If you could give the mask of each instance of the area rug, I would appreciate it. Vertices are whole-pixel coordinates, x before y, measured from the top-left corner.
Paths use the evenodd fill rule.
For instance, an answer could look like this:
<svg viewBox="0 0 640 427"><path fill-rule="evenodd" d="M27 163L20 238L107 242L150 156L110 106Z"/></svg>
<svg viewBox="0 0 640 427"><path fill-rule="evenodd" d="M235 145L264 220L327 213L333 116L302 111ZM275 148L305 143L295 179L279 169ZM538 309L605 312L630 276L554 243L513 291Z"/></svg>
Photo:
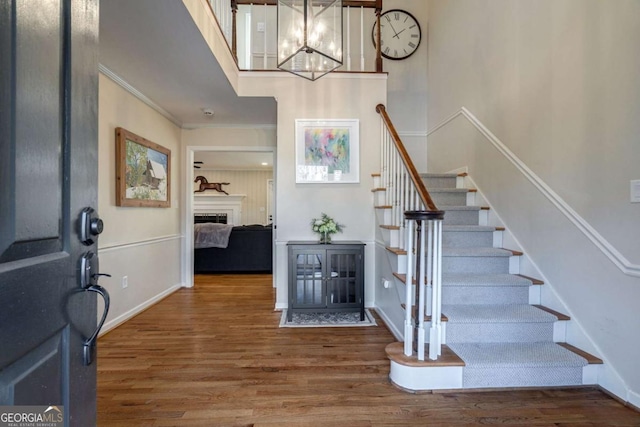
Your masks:
<svg viewBox="0 0 640 427"><path fill-rule="evenodd" d="M365 309L365 320L360 322L360 313L358 312L308 313L293 313L291 322L287 322L287 309L282 312L280 327L353 327L376 326L376 322L369 309Z"/></svg>

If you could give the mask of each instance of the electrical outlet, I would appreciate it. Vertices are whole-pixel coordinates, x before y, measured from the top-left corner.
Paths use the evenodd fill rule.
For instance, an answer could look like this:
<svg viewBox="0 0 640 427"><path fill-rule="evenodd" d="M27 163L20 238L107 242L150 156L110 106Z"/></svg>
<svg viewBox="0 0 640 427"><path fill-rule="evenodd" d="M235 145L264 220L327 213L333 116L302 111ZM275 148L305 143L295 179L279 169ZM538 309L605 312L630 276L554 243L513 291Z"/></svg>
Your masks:
<svg viewBox="0 0 640 427"><path fill-rule="evenodd" d="M128 276L123 276L122 279L122 288L124 289L128 288Z"/></svg>
<svg viewBox="0 0 640 427"><path fill-rule="evenodd" d="M265 32L265 23L263 22L257 22L257 32Z"/></svg>
<svg viewBox="0 0 640 427"><path fill-rule="evenodd" d="M634 180L630 181L630 199L631 203L640 203L640 180Z"/></svg>

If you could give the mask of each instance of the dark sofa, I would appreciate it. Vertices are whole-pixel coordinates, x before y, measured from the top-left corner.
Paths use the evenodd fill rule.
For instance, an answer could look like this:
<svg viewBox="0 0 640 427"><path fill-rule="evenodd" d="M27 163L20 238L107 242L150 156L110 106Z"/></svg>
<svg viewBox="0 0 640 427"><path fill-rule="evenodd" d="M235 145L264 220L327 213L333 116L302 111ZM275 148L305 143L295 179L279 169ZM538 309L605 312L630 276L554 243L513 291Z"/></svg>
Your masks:
<svg viewBox="0 0 640 427"><path fill-rule="evenodd" d="M232 228L227 248L213 248L195 249L194 262L194 273L272 273L272 226L249 225L247 226L236 226Z"/></svg>

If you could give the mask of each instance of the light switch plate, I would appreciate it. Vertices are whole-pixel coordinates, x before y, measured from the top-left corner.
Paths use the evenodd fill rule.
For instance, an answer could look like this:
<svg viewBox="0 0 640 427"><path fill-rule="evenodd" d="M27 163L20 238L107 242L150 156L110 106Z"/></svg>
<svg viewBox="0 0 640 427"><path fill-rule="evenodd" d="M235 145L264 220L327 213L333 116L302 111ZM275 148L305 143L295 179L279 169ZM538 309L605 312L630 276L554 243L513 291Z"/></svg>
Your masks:
<svg viewBox="0 0 640 427"><path fill-rule="evenodd" d="M630 199L631 203L640 203L640 180L631 180L630 183Z"/></svg>

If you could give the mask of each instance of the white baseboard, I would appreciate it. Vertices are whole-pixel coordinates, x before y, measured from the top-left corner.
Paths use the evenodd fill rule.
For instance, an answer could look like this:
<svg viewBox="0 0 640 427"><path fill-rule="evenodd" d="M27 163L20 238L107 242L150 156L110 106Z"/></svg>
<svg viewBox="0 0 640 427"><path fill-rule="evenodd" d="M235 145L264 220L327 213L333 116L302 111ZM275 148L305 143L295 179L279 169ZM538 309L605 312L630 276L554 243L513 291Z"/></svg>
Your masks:
<svg viewBox="0 0 640 427"><path fill-rule="evenodd" d="M381 318L384 322L387 327L397 341L403 341L403 334L395 327L393 323L384 311L384 310L379 307L375 306L373 308L376 312Z"/></svg>
<svg viewBox="0 0 640 427"><path fill-rule="evenodd" d="M640 408L640 394L630 390L628 393L628 400L627 398L628 403L632 405L637 408Z"/></svg>
<svg viewBox="0 0 640 427"><path fill-rule="evenodd" d="M172 286L166 290L117 317L105 323L99 334L101 336L125 322L173 293L182 287L182 284L177 284Z"/></svg>

